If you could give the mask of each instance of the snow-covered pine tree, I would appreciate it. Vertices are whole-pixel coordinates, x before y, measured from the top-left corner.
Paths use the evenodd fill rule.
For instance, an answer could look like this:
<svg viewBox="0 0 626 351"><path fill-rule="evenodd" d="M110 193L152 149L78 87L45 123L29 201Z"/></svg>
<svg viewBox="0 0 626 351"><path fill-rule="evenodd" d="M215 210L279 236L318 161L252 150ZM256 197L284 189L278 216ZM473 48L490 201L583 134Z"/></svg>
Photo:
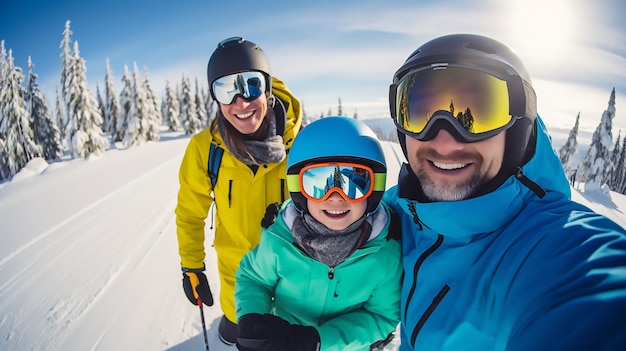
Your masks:
<svg viewBox="0 0 626 351"><path fill-rule="evenodd" d="M622 141L621 151L618 160L616 170L617 168L617 173L616 177L618 178L617 184L616 191L622 194L626 194L626 135Z"/></svg>
<svg viewBox="0 0 626 351"><path fill-rule="evenodd" d="M215 117L217 110L217 105L214 101L210 93L211 92L206 92L204 97L205 105L205 109L207 113L208 121L207 123L210 124L211 120Z"/></svg>
<svg viewBox="0 0 626 351"><path fill-rule="evenodd" d="M577 150L577 136L579 127L580 111L576 118L575 123L572 129L570 130L568 138L564 145L559 149L559 157L565 171L569 176L578 166L577 164L572 167L569 163L571 156L575 154Z"/></svg>
<svg viewBox="0 0 626 351"><path fill-rule="evenodd" d="M117 122L120 117L120 107L117 96L115 92L113 72L110 67L109 58L106 59L105 74L105 91L104 95L105 103L105 111L103 117L104 122L103 130L111 136L114 141L117 133Z"/></svg>
<svg viewBox="0 0 626 351"><path fill-rule="evenodd" d="M171 86L169 80L165 80L165 97L163 101L162 108L163 119L164 119L170 131L177 131L180 127L180 106L178 97L175 90Z"/></svg>
<svg viewBox="0 0 626 351"><path fill-rule="evenodd" d="M104 131L104 124L105 108L105 104L104 99L100 91L99 85L97 83L96 85L96 97L97 107L102 117L102 125L100 125L100 128L103 129L103 133Z"/></svg>
<svg viewBox="0 0 626 351"><path fill-rule="evenodd" d="M122 82L123 86L121 91L119 100L120 108L120 115L117 121L116 128L116 132L115 136L114 141L118 142L123 140L125 134L128 127L128 121L131 117L133 101L133 83L132 76L129 70L127 65L124 65L124 73L122 77Z"/></svg>
<svg viewBox="0 0 626 351"><path fill-rule="evenodd" d="M0 180L3 180L11 176L10 171L8 166L9 164L9 159L7 146L3 135L0 135ZM0 114L0 125L2 125L3 118Z"/></svg>
<svg viewBox="0 0 626 351"><path fill-rule="evenodd" d="M126 122L126 127L122 141L123 145L127 147L134 145L142 145L146 140L149 127L149 115L148 117L151 102L148 102L146 93L143 87L143 82L138 70L136 62L133 63L132 84L132 96L129 113Z"/></svg>
<svg viewBox="0 0 626 351"><path fill-rule="evenodd" d="M198 132L201 128L200 121L197 115L197 109L195 105L195 99L189 79L183 75L181 82L180 102L181 108L181 119L185 133L186 134L194 134Z"/></svg>
<svg viewBox="0 0 626 351"><path fill-rule="evenodd" d="M66 121L66 114L64 106L61 95L60 96L59 92L57 88L55 91L55 105L56 123L59 129L60 133L60 137L62 144L65 139L65 132L67 124ZM65 150L65 145L63 145L62 149Z"/></svg>
<svg viewBox="0 0 626 351"><path fill-rule="evenodd" d="M38 77L33 71L34 64L33 64L30 55L28 58L28 80L26 92L28 99L28 107L30 114L30 118L34 135L34 142L41 146L44 159L50 160L62 157L62 147L60 131L55 122L37 82Z"/></svg>
<svg viewBox="0 0 626 351"><path fill-rule="evenodd" d="M27 164L31 159L42 156L42 152L41 147L34 142L34 134L30 125L30 114L26 107L23 90L21 84L24 78L21 68L14 66L12 51L9 50L6 60L3 59L0 89L0 135L2 150L0 153L0 179L7 179L13 176Z"/></svg>
<svg viewBox="0 0 626 351"><path fill-rule="evenodd" d="M338 97L338 110L337 115L342 116L343 116L343 109L341 99L342 98Z"/></svg>
<svg viewBox="0 0 626 351"><path fill-rule="evenodd" d="M167 122L166 114L167 114L166 110L167 110L165 97L164 96L161 100L161 105L159 111L161 115L162 120L165 121L166 124ZM167 124L168 126L169 128L169 124Z"/></svg>
<svg viewBox="0 0 626 351"><path fill-rule="evenodd" d="M4 44L4 40L0 40L0 93L3 88L5 84L4 81L6 77L7 73L7 68L8 64L7 59L7 53ZM1 113L3 112L1 110L0 112L0 118L2 117Z"/></svg>
<svg viewBox="0 0 626 351"><path fill-rule="evenodd" d="M305 107L304 100L299 101L301 102L302 118L302 123L301 121L302 127L303 127L309 124L309 118L306 111Z"/></svg>
<svg viewBox="0 0 626 351"><path fill-rule="evenodd" d="M208 116L205 104L204 96L204 92L200 88L198 78L195 78L195 103L197 111L197 118L199 119L201 128L208 126L209 119Z"/></svg>
<svg viewBox="0 0 626 351"><path fill-rule="evenodd" d="M146 141L160 141L160 127L162 119L161 116L160 107L154 92L151 86L149 78L149 73L147 67L144 67L144 73L143 88L146 95L146 100L147 122Z"/></svg>
<svg viewBox="0 0 626 351"><path fill-rule="evenodd" d="M603 113L599 124L593 134L591 144L582 163L582 169L584 174L585 184L585 191L592 190L599 190L605 182L605 170L609 165L609 150L612 145L612 121L615 115L615 88L612 89L607 109Z"/></svg>
<svg viewBox="0 0 626 351"><path fill-rule="evenodd" d="M605 169L605 176L606 182L611 190L616 190L619 182L616 178L616 174L618 171L617 166L618 168L618 160L620 153L621 132L618 132L617 140L616 140L615 144L610 152L609 158L610 162L610 166Z"/></svg>
<svg viewBox="0 0 626 351"><path fill-rule="evenodd" d="M8 160L8 152L5 140L5 136L2 132L2 125L4 125L5 116L4 111L3 103L0 99L0 180L5 178L4 174L9 175ZM6 55L7 57L6 51L4 45L4 40L0 40L0 96L2 96L2 91L5 85L7 60Z"/></svg>
<svg viewBox="0 0 626 351"><path fill-rule="evenodd" d="M71 21L67 20L65 23L65 27L63 33L63 38L60 44L61 52L60 56L61 58L61 95L64 106L63 112L64 110L65 115L63 119L66 127L69 122L69 117L68 96L72 77L74 76L74 65L71 50L72 41L71 36L73 33L70 28ZM62 130L62 135L66 136L66 131Z"/></svg>
<svg viewBox="0 0 626 351"><path fill-rule="evenodd" d="M622 192L622 186L624 182L624 178L626 175L626 166L624 158L626 151L624 148L625 142L620 143L621 139L621 130L618 136L617 141L611 153L612 167L610 174L609 185L611 189L616 192ZM626 141L626 135L623 139Z"/></svg>
<svg viewBox="0 0 626 351"><path fill-rule="evenodd" d="M72 63L73 69L69 78L69 83L65 101L67 106L68 120L66 134L68 148L73 158L86 158L92 155L98 156L104 153L109 145L108 139L104 136L100 125L102 125L102 118L96 102L89 89L86 76L86 65L84 60L80 57L78 42L75 41L73 50Z"/></svg>

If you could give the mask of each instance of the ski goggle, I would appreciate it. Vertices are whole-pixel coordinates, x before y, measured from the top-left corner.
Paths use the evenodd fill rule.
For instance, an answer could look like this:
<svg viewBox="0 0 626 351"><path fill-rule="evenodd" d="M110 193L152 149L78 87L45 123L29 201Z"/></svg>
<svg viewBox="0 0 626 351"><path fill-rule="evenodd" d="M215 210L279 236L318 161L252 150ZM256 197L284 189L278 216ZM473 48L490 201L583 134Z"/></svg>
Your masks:
<svg viewBox="0 0 626 351"><path fill-rule="evenodd" d="M374 173L370 167L361 164L338 162L329 162L308 165L302 168L298 174L291 174L287 175L288 187L292 192L300 192L308 199L317 202L322 202L329 198L334 192L338 193L348 202L352 203L359 202L368 198L373 191L385 191L385 173Z"/></svg>
<svg viewBox="0 0 626 351"><path fill-rule="evenodd" d="M212 90L215 97L219 103L227 105L232 104L236 97L240 96L247 101L252 101L260 97L265 91L266 85L264 73L253 71L245 71L232 74L216 79L212 84Z"/></svg>
<svg viewBox="0 0 626 351"><path fill-rule="evenodd" d="M437 134L428 133L437 120L447 119L467 142L472 142L486 139L511 126L516 118L511 115L512 100L509 89L513 86L521 86L521 81L515 82L513 77L508 77L504 80L482 71L459 67L438 66L417 70L409 73L398 82L390 87L390 101L395 102L391 112L396 126L406 133L419 140L428 140Z"/></svg>

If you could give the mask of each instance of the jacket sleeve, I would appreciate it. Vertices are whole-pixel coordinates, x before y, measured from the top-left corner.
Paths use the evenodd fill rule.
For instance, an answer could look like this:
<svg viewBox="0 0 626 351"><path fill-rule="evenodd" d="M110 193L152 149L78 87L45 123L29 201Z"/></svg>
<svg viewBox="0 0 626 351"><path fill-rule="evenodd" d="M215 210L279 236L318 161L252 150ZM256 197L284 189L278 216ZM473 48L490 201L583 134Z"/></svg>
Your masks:
<svg viewBox="0 0 626 351"><path fill-rule="evenodd" d="M378 253L384 258L380 260L388 265L388 269L369 299L362 308L333 318L317 328L320 335L323 350L349 350L362 348L363 344L367 345L386 338L388 334L395 330L400 320L400 308L402 268L400 255L401 251L399 241L389 240L384 250Z"/></svg>
<svg viewBox="0 0 626 351"><path fill-rule="evenodd" d="M610 220L589 211L573 211L569 222L563 227L552 231L561 231L563 235L551 236L554 240L549 253L544 255L544 259L550 265L537 268L531 278L526 279L526 292L530 294L534 285L547 286L546 278L537 272L553 270L550 288L532 295L519 317L515 320L507 346L508 350L626 350L626 325L624 321L626 314L626 231ZM533 253L541 250L538 244ZM552 240L544 237L543 242ZM582 238L573 240L579 234Z"/></svg>
<svg viewBox="0 0 626 351"><path fill-rule="evenodd" d="M211 194L211 183L206 171L210 138L205 137L207 132L202 132L191 138L182 160L179 173L180 188L178 194L178 203L175 211L176 215L177 236L182 267L196 269L204 267L205 253L204 249L205 229L205 221L207 217L209 208L213 202Z"/></svg>
<svg viewBox="0 0 626 351"><path fill-rule="evenodd" d="M267 231L269 229L263 229L259 244L242 258L239 268L236 273L235 294L235 303L237 307L237 321L244 315L251 313L260 313L258 314L272 313L272 298L278 279L276 261L272 258L276 256L271 253L278 249L272 246L272 241Z"/></svg>

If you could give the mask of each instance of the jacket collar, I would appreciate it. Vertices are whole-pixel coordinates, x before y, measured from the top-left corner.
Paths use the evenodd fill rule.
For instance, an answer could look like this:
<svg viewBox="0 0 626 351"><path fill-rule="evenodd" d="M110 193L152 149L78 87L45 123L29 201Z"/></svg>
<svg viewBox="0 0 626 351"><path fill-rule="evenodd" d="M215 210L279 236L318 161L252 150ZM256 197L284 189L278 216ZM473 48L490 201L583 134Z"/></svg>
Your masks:
<svg viewBox="0 0 626 351"><path fill-rule="evenodd" d="M401 199L403 210L412 216L413 221L437 233L452 237L469 239L476 236L482 236L500 229L516 217L526 203L539 198L514 176L509 177L495 190L487 194L466 200L446 202L420 202L414 190L410 190L410 186L415 187L417 181L407 164L403 164L398 183L398 195ZM523 168L524 175L549 192L554 191L560 192L570 197L570 188L557 155L553 149L545 126L539 116L536 117L538 134L535 154Z"/></svg>
<svg viewBox="0 0 626 351"><path fill-rule="evenodd" d="M370 224L372 229L370 235L367 241L370 241L378 237L387 230L389 221L389 214L384 205L381 205L370 215L365 220ZM300 214L299 210L296 207L291 198L282 205L282 216L277 217L277 221L282 221L287 228L291 231L294 219ZM386 235L382 235L383 238Z"/></svg>

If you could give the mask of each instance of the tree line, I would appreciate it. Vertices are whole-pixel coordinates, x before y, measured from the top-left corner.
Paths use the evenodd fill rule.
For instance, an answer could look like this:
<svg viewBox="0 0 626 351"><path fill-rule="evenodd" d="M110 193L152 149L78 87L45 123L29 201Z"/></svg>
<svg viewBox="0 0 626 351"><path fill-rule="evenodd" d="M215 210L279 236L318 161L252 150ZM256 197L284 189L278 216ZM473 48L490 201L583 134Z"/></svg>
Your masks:
<svg viewBox="0 0 626 351"><path fill-rule="evenodd" d="M612 122L616 112L615 103L615 88L612 88L607 109L603 112L601 119L592 136L591 144L587 150L582 162L571 157L577 152L578 144L577 140L578 134L580 114L577 115L575 123L569 133L567 141L558 151L559 157L564 168L570 179L572 186L577 182L584 183L585 190L611 190L626 195L626 136L621 140L621 132L613 144L612 130Z"/></svg>
<svg viewBox="0 0 626 351"><path fill-rule="evenodd" d="M85 60L80 56L78 41L73 41L69 19L65 24L61 43L61 62L60 87L56 89L54 109L49 107L37 81L38 77L34 70L34 65L29 56L26 77L21 67L15 65L12 52L4 48L4 41L0 41L0 180L9 179L18 172L33 158L41 157L48 161L58 159L66 153L73 158L86 158L103 154L113 144L123 148L151 141L159 141L160 126L165 125L171 131L183 130L187 134L193 134L208 126L216 111L216 106L210 94L202 88L197 79L192 83L189 77L183 75L180 81L172 83L166 80L164 93L160 104L150 83L148 69L144 67L142 76L135 61L131 70L126 64L121 79L122 86L118 95L115 86L116 81L107 58L105 66L105 77L103 89L96 85L95 95L91 92L87 81ZM395 133L387 133L381 128L374 128L381 140L397 140ZM337 111L339 115L343 115L343 107L339 97ZM307 114L303 110L304 124L308 121ZM353 118L359 118L355 109ZM330 107L327 115L333 115Z"/></svg>
<svg viewBox="0 0 626 351"><path fill-rule="evenodd" d="M160 126L164 124L172 131L183 129L186 134L193 134L208 126L215 109L210 95L201 88L197 78L193 86L189 77L183 75L179 83L172 84L166 80L164 95L160 104L151 85L147 68L140 74L137 64L133 64L132 72L125 64L120 94L116 94L115 80L107 58L105 70L105 81L103 91L97 86L95 95L91 92L87 82L85 61L80 55L78 42L71 39L72 32L69 19L65 24L61 46L61 72L60 87L56 91L54 111L48 107L44 94L40 90L32 61L29 56L27 78L19 66L15 65L11 49L5 50L4 41L0 41L0 180L9 179L18 172L33 158L41 157L48 161L60 158L66 152L73 158L86 158L103 154L113 142L123 148L151 141L159 141Z"/></svg>
<svg viewBox="0 0 626 351"><path fill-rule="evenodd" d="M160 126L165 125L171 131L183 130L187 134L193 134L208 126L216 111L215 104L209 93L203 89L196 78L193 85L189 77L183 75L179 82L172 83L166 80L164 94L159 104L150 82L148 69L144 67L142 76L135 61L131 70L126 64L121 80L122 86L120 93L116 93L115 80L107 58L103 91L97 86L95 95L90 90L87 82L85 61L80 55L78 42L72 40L69 19L65 24L61 44L61 68L60 89L56 90L54 111L48 107L45 97L39 88L33 62L28 58L26 75L14 62L11 51L4 48L4 41L0 41L0 180L9 179L18 172L33 158L41 157L48 161L60 158L66 152L73 158L86 158L103 154L112 143L123 148L151 141L159 141ZM563 166L573 185L575 181L584 182L586 189L607 188L626 195L626 135L622 141L619 134L614 145L612 135L612 121L615 115L615 89L613 88L607 109L603 114L583 162L577 162L572 159L577 150L579 115L566 143L558 151ZM397 141L397 133L373 125L373 130L381 140ZM338 97L337 114L343 115L342 99ZM309 121L303 105L303 126ZM334 115L329 107L327 116ZM353 118L359 119L355 109Z"/></svg>

